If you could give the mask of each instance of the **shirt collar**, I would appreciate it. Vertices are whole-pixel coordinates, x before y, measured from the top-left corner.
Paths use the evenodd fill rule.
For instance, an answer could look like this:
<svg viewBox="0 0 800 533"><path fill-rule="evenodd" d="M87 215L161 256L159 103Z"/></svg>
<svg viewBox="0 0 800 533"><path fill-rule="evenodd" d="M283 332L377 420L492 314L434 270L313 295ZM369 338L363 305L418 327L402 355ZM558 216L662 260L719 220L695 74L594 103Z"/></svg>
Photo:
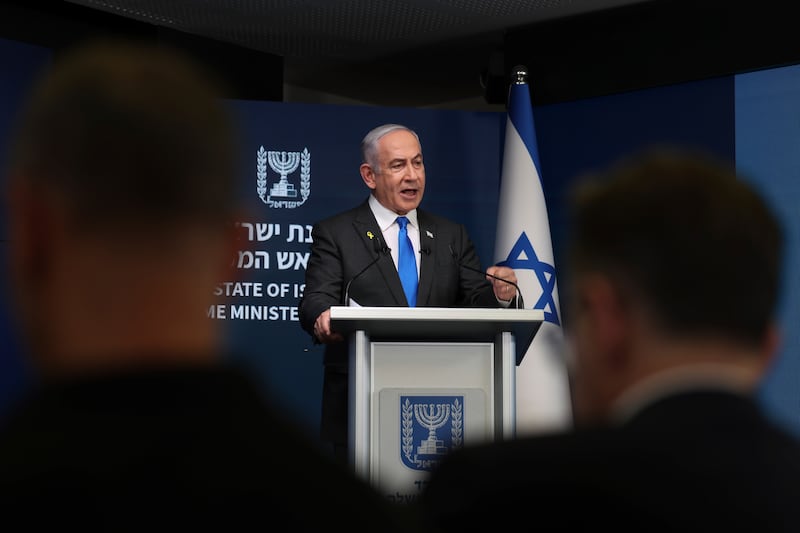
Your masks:
<svg viewBox="0 0 800 533"><path fill-rule="evenodd" d="M683 366L659 372L652 376L629 388L617 399L612 408L612 420L620 424L625 423L646 407L660 399L671 395L698 389L727 391L732 393L746 395L752 392L753 382L752 375L748 372L730 365L707 363L702 363Z"/></svg>
<svg viewBox="0 0 800 533"><path fill-rule="evenodd" d="M387 229L395 223L396 219L399 215L385 207L376 199L374 195L370 194L368 203L375 217L382 232ZM410 224L418 229L419 227L417 220L417 210L415 209L405 215L408 219Z"/></svg>

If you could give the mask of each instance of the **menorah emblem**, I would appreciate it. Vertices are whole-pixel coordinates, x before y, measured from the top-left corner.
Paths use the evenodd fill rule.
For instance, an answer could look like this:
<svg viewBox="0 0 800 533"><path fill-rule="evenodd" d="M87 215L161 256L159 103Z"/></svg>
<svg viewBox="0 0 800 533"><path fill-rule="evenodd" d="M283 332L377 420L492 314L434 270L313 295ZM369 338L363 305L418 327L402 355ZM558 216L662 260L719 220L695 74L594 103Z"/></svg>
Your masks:
<svg viewBox="0 0 800 533"><path fill-rule="evenodd" d="M447 450L443 440L437 439L436 430L445 425L450 416L450 408L449 404L414 404L414 415L417 422L429 431L427 439L423 440L417 450L417 454L436 454L445 453Z"/></svg>
<svg viewBox="0 0 800 533"><path fill-rule="evenodd" d="M295 208L304 204L311 192L311 154L306 147L300 152L274 151L266 151L262 145L257 152L256 175L256 191L262 202L272 208ZM272 186L267 195L267 164L280 175L280 179ZM299 185L300 199L294 185L288 182L288 174L296 171L299 165Z"/></svg>
<svg viewBox="0 0 800 533"><path fill-rule="evenodd" d="M464 396L460 394L456 395L409 395L400 397L400 457L403 464L410 469L428 471L435 467L449 451L463 447ZM442 434L436 434L439 429Z"/></svg>
<svg viewBox="0 0 800 533"><path fill-rule="evenodd" d="M298 168L300 161L300 152L274 151L267 151L268 162L273 171L277 172L280 176L280 180L274 184L270 191L270 197L276 197L293 198L297 197L297 192L293 184L288 183L288 174L294 172Z"/></svg>

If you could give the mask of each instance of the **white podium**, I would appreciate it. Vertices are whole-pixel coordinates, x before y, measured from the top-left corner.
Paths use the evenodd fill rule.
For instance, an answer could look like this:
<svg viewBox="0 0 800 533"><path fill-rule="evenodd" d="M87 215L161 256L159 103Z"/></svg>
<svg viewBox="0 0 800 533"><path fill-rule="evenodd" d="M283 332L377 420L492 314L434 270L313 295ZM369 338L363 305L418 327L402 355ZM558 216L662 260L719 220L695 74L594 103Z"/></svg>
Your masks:
<svg viewBox="0 0 800 533"><path fill-rule="evenodd" d="M349 335L349 454L355 471L392 500L412 501L425 483L428 473L449 450L471 444L514 437L515 430L516 370L544 318L542 310L513 309L371 307L331 307L332 328Z"/></svg>

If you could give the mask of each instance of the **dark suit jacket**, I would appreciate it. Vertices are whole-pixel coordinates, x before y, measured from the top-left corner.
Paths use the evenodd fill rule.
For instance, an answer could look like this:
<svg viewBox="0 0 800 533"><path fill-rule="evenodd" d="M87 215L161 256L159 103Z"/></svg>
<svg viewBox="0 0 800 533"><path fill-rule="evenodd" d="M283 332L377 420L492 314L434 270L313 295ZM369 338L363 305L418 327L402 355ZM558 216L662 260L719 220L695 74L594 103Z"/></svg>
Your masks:
<svg viewBox="0 0 800 533"><path fill-rule="evenodd" d="M423 516L444 532L480 531L488 523L496 531L618 531L747 532L800 531L800 446L795 438L771 423L750 399L719 391L699 391L668 397L651 405L622 427L595 429L493 444L452 452L430 476L422 498Z"/></svg>
<svg viewBox="0 0 800 533"><path fill-rule="evenodd" d="M313 242L307 267L304 294L299 304L299 317L302 328L312 335L315 319L330 306L344 305L345 288L350 279L349 296L361 306L408 306L396 268L390 255L380 251L381 245L376 246L376 239L384 240L367 200L359 206L316 223L312 229ZM491 285L481 273L482 266L464 226L426 211L417 209L421 243L420 272L417 307L499 307ZM325 346L326 381L323 392L323 437L342 443L346 442L347 398L346 378L348 359L347 342ZM376 263L358 275L366 267L376 259ZM385 243L391 249L396 243Z"/></svg>
<svg viewBox="0 0 800 533"><path fill-rule="evenodd" d="M272 411L249 379L231 369L181 367L170 369L143 369L124 373L93 376L48 386L35 392L9 419L0 432L0 528L9 531L75 530L80 531L252 531L288 527L293 531L327 531L333 528L365 531L400 530L399 511L339 464L322 455L315 442L279 410Z"/></svg>

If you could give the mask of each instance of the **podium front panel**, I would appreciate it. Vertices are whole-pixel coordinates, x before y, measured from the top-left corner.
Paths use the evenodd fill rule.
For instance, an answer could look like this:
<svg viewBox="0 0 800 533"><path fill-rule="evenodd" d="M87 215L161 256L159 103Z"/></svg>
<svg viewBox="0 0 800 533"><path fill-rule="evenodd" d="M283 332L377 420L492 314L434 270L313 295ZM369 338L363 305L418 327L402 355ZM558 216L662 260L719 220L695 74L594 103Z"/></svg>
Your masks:
<svg viewBox="0 0 800 533"><path fill-rule="evenodd" d="M496 423L493 402L495 395L495 344L485 343L386 342L370 342L369 355L371 377L369 395L370 411L369 477L371 483L393 499L412 499L424 483L431 468L435 467L448 450L491 440Z"/></svg>

